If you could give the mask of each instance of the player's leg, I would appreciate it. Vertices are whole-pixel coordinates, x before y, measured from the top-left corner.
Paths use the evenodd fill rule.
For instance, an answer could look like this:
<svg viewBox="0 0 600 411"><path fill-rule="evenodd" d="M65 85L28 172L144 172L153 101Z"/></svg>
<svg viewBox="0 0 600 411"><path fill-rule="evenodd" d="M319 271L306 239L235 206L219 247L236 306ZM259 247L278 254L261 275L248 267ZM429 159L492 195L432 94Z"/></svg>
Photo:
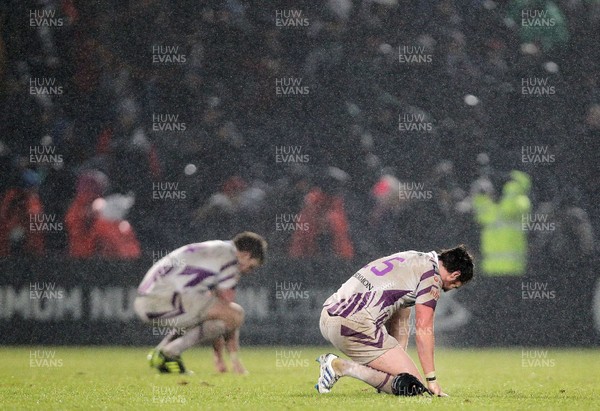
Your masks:
<svg viewBox="0 0 600 411"><path fill-rule="evenodd" d="M240 328L244 321L244 310L240 305L232 302L228 302L218 299L216 299L206 311L203 317L207 320L223 321L226 332L230 332Z"/></svg>
<svg viewBox="0 0 600 411"><path fill-rule="evenodd" d="M161 353L163 348L169 343L182 335L180 331L181 330L171 329L168 333L158 345L148 353L147 358L149 362L150 367L159 369L164 368L165 357Z"/></svg>
<svg viewBox="0 0 600 411"><path fill-rule="evenodd" d="M167 312L172 308L171 295L157 295L138 296L134 303L134 309L138 317L146 324L155 324L156 321L163 321L155 316L155 312ZM163 347L181 335L178 329L170 329L158 345L147 354L147 359L151 368L155 368L162 372L170 372L166 365L167 359L161 351Z"/></svg>
<svg viewBox="0 0 600 411"><path fill-rule="evenodd" d="M414 362L402 348L398 345L393 347L377 358L366 364L372 368L391 375L397 375L403 373L409 373L420 379L422 378Z"/></svg>
<svg viewBox="0 0 600 411"><path fill-rule="evenodd" d="M196 345L214 340L225 332L225 328L222 321L206 321L197 326L185 330L185 333L164 346L161 351L165 353L166 355L174 357L179 356L186 350Z"/></svg>
<svg viewBox="0 0 600 411"><path fill-rule="evenodd" d="M199 325L179 331L178 336L159 349L154 351L153 358L150 365L154 366L162 372L177 373L185 373L186 369L181 358L182 353L193 346L210 340L221 334L224 329L221 321L207 321Z"/></svg>
<svg viewBox="0 0 600 411"><path fill-rule="evenodd" d="M180 356L183 351L196 343L199 332L197 328L202 320L202 312L213 303L214 297L208 293L204 296L175 293L164 293L145 296L139 296L134 303L135 310L142 321L151 324L167 324L170 328L168 333L153 351L148 354L150 365L162 372L175 373L185 373L185 367ZM210 329L212 324L206 324L205 328Z"/></svg>
<svg viewBox="0 0 600 411"><path fill-rule="evenodd" d="M407 390L407 386L417 385L415 393L423 392L424 386L416 378L419 374L414 363L400 346L397 340L388 334L384 326L377 327L367 318L356 317L349 319L337 316L330 316L324 308L321 315L320 328L324 337L353 360L347 360L341 359L332 354L321 356L318 360L321 365L320 376L316 387L320 393L327 393L339 378L347 376L361 380L381 391L401 395L412 395L413 389ZM393 361L398 363L390 365L384 362Z"/></svg>
<svg viewBox="0 0 600 411"><path fill-rule="evenodd" d="M425 386L415 377L409 373L389 374L358 363L350 360L346 360L338 357L333 354L328 354L320 356L318 361L325 370L322 374L333 376L334 381L344 376L347 376L358 379L370 385L378 390L378 391L396 395L419 395L426 391ZM326 387L320 387L318 383L316 389L321 393L325 393L329 391Z"/></svg>
<svg viewBox="0 0 600 411"><path fill-rule="evenodd" d="M391 393L392 391L391 383L393 379L391 375L382 372L362 365L354 361L344 360L333 354L320 355L317 360L320 364L320 375L315 387L321 393L325 393L329 392L338 379L345 376L352 377L363 381L381 391ZM320 330L325 339L331 342L334 346L347 354L357 351L357 347L356 342L349 341L347 336L341 335L341 329L351 329L349 328L357 329L360 325L338 316L330 316L324 308L320 320ZM366 328L363 334L370 332Z"/></svg>
<svg viewBox="0 0 600 411"><path fill-rule="evenodd" d="M243 322L243 309L238 305L234 303L229 303L215 299L210 305L202 314L200 319L202 322L197 326L186 329L185 334L165 345L162 350L166 355L174 357L180 356L184 351L195 345L213 341L222 336L232 333L236 335L234 331L238 330Z"/></svg>
<svg viewBox="0 0 600 411"><path fill-rule="evenodd" d="M215 354L215 366L218 372L225 372L226 368L222 356L223 348L226 348L232 363L232 368L234 372L241 374L246 374L247 372L238 356L240 328L244 320L244 311L242 307L235 303L230 303L220 300L215 301L204 313L204 322L192 330L187 335L176 340L166 346L164 350L173 355L180 355L186 349L194 345L212 341Z"/></svg>
<svg viewBox="0 0 600 411"><path fill-rule="evenodd" d="M174 329L170 329L167 334L155 348L156 350L160 350L163 348L168 344L174 340L184 335L184 331L182 330Z"/></svg>

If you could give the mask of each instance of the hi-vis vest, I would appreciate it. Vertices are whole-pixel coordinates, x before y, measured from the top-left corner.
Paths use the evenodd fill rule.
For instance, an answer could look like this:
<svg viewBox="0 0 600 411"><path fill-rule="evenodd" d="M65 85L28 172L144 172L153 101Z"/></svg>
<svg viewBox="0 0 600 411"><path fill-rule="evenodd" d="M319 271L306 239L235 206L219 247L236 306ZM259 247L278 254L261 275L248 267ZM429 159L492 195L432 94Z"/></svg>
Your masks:
<svg viewBox="0 0 600 411"><path fill-rule="evenodd" d="M482 226L480 250L482 255L481 268L484 274L494 276L522 275L526 272L527 256L527 234L522 225L523 218L530 212L531 204L528 195L531 184L530 178L527 174L514 170L511 174L512 180L506 183L503 188L503 196L497 204L486 194L479 194L474 197L473 204L477 222Z"/></svg>

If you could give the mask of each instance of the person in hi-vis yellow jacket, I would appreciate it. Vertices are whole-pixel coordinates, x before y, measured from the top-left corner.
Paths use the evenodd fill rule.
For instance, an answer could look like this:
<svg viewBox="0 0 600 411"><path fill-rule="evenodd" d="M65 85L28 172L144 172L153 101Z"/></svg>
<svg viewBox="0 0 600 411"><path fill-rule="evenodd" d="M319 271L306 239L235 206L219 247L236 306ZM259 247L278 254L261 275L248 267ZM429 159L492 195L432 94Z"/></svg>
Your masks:
<svg viewBox="0 0 600 411"><path fill-rule="evenodd" d="M481 258L481 267L483 274L491 276L519 276L524 274L526 270L528 245L527 240L527 232L522 229L522 218L531 211L531 203L528 195L531 188L531 179L526 173L514 170L510 174L511 178L503 187L501 199L496 203L489 194L476 194L473 199L473 207L476 219L481 227L481 242L480 246Z"/></svg>

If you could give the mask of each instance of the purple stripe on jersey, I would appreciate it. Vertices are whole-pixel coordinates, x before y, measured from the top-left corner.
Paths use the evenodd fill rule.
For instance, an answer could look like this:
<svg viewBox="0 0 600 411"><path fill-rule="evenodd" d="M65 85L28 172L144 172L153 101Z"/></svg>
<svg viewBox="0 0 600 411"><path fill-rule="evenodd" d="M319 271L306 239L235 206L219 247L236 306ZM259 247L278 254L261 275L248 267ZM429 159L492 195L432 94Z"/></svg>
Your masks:
<svg viewBox="0 0 600 411"><path fill-rule="evenodd" d="M372 337L368 335L352 329L344 325L341 325L341 335L344 336L351 336L360 339L372 339Z"/></svg>
<svg viewBox="0 0 600 411"><path fill-rule="evenodd" d="M371 296L372 292L366 292L364 295L364 296L360 302L360 303L356 308L351 314L352 314L359 311L365 306L367 301Z"/></svg>
<svg viewBox="0 0 600 411"><path fill-rule="evenodd" d="M168 265L160 267L157 271L157 276L161 277L165 276L171 272L174 268L174 265L172 264L170 265Z"/></svg>
<svg viewBox="0 0 600 411"><path fill-rule="evenodd" d="M352 295L349 300L342 300L341 304L337 307L336 308L332 314L333 315L339 315L347 306L355 296L356 295Z"/></svg>
<svg viewBox="0 0 600 411"><path fill-rule="evenodd" d="M149 288L156 282L157 278L165 276L170 273L174 269L173 265L163 266L159 267L149 279L141 284L140 285L137 290L140 295L145 295Z"/></svg>
<svg viewBox="0 0 600 411"><path fill-rule="evenodd" d="M221 283L231 279L235 277L236 275L237 274L232 274L230 275L229 275L219 280L219 283Z"/></svg>
<svg viewBox="0 0 600 411"><path fill-rule="evenodd" d="M184 252L189 253L194 252L198 250L206 247L206 245L202 244L196 244L192 245L188 245L184 251Z"/></svg>
<svg viewBox="0 0 600 411"><path fill-rule="evenodd" d="M237 259L235 259L223 265L220 269L221 272L228 268L237 264L238 263Z"/></svg>
<svg viewBox="0 0 600 411"><path fill-rule="evenodd" d="M428 271L421 275L420 281L422 281L426 279L435 275L435 270L432 270Z"/></svg>
<svg viewBox="0 0 600 411"><path fill-rule="evenodd" d="M388 314L386 312L382 312L378 317L375 322L376 327L380 327L388 318Z"/></svg>
<svg viewBox="0 0 600 411"><path fill-rule="evenodd" d="M392 305L396 302L402 297L411 291L405 290L386 290L382 292L381 297L375 305L376 306L381 305L381 309L385 309L387 307Z"/></svg>
<svg viewBox="0 0 600 411"><path fill-rule="evenodd" d="M333 315L338 315L346 306L346 302L344 302L336 307L337 308L330 313Z"/></svg>
<svg viewBox="0 0 600 411"><path fill-rule="evenodd" d="M178 274L183 276L188 275L194 275L200 272L206 272L212 274L210 275L215 275L215 273L208 270L203 269L203 268L192 266L185 266L185 268Z"/></svg>
<svg viewBox="0 0 600 411"><path fill-rule="evenodd" d="M367 307L370 306L373 301L374 301L376 294L377 293L373 292L372 293L366 305Z"/></svg>
<svg viewBox="0 0 600 411"><path fill-rule="evenodd" d="M337 306L345 301L345 299L343 299L337 302L324 303L323 306L325 307L332 308L336 308Z"/></svg>
<svg viewBox="0 0 600 411"><path fill-rule="evenodd" d="M428 286L430 287L427 287L418 292L416 296L417 298L422 295L427 293L431 290L433 286Z"/></svg>
<svg viewBox="0 0 600 411"><path fill-rule="evenodd" d="M357 293L349 300L346 306L344 311L339 314L342 317L347 317L354 309L358 304L360 300L363 295L362 293Z"/></svg>
<svg viewBox="0 0 600 411"><path fill-rule="evenodd" d="M357 305L362 297L363 293L356 293L358 294L353 294L343 307L339 307L341 308L337 310L340 316L347 317L351 312Z"/></svg>
<svg viewBox="0 0 600 411"><path fill-rule="evenodd" d="M346 303L346 299L342 299L341 301L334 304L327 308L327 312L332 315L339 315L339 311L344 310L350 302ZM366 292L364 297L358 308L353 312L357 312L361 309L368 305L374 300L376 293L374 292Z"/></svg>
<svg viewBox="0 0 600 411"><path fill-rule="evenodd" d="M372 346L378 348L382 348L384 340L384 335L381 329L377 328L374 336L370 336L366 334L357 331L343 325L341 325L341 335L344 336L353 337L353 342L358 342L364 345Z"/></svg>
<svg viewBox="0 0 600 411"><path fill-rule="evenodd" d="M335 311L340 305L341 304L345 301L347 300L343 299L338 303L333 304L331 307L327 307L327 312L332 315L334 315Z"/></svg>
<svg viewBox="0 0 600 411"><path fill-rule="evenodd" d="M178 293L174 293L172 299L172 304L174 308L173 310L162 312L152 312L146 313L147 318L149 319L164 318L168 318L175 317L184 313L185 313L180 294Z"/></svg>
<svg viewBox="0 0 600 411"><path fill-rule="evenodd" d="M437 302L435 299L432 299L422 304L423 305L427 306L435 310Z"/></svg>
<svg viewBox="0 0 600 411"><path fill-rule="evenodd" d="M207 278L215 275L215 273L198 267L186 266L184 270L178 274L181 275L188 276L196 276L194 278L184 285L184 287L192 287L200 283Z"/></svg>

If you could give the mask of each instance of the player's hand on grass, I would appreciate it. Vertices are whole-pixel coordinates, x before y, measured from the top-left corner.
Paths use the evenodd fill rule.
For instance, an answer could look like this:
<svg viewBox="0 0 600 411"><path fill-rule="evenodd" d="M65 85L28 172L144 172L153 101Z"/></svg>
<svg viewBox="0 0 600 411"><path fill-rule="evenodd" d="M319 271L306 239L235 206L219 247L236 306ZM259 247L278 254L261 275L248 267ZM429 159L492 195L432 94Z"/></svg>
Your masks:
<svg viewBox="0 0 600 411"><path fill-rule="evenodd" d="M437 381L429 381L427 385L428 385L428 389L435 395L439 397L448 397L448 395L443 392L440 386Z"/></svg>

